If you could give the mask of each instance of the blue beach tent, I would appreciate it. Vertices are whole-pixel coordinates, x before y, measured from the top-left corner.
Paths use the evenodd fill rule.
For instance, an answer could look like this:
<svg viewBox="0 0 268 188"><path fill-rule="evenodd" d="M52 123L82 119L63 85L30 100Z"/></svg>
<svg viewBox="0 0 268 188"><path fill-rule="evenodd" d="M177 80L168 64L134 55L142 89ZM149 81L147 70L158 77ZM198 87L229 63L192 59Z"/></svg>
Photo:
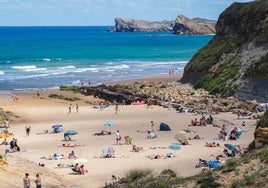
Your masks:
<svg viewBox="0 0 268 188"><path fill-rule="evenodd" d="M162 131L171 131L170 127L168 127L170 126L166 124L162 122L161 121L159 130Z"/></svg>

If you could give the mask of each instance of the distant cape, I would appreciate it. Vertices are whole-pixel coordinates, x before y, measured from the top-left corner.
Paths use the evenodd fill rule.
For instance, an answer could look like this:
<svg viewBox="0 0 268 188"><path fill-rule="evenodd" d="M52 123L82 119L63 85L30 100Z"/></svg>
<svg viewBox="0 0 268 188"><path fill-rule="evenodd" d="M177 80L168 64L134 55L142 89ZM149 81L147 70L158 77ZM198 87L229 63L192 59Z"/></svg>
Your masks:
<svg viewBox="0 0 268 188"><path fill-rule="evenodd" d="M171 32L175 34L215 34L215 29L216 21L199 18L190 19L184 16L180 15L173 21L169 21L165 20L161 21L149 21L141 20L126 18L115 18L115 26L113 29L109 29L109 31L120 32Z"/></svg>

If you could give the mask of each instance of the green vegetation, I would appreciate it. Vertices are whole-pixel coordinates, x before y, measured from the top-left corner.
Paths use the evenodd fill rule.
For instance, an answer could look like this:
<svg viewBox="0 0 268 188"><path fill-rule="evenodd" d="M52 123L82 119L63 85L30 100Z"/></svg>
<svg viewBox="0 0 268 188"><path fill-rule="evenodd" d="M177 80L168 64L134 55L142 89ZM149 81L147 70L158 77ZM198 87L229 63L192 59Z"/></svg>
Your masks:
<svg viewBox="0 0 268 188"><path fill-rule="evenodd" d="M267 62L268 60L267 54L257 61L253 62L248 69L241 72L242 62L244 57L238 56L239 52L247 47L249 43L253 43L257 46L261 46L266 44L268 40L268 30L267 23L265 22L268 9L268 0L259 0L248 3L235 3L224 11L220 16L218 23L217 35L208 43L208 45L199 50L185 67L184 72L183 82L192 82L196 88L203 88L210 92L210 94L220 94L223 96L229 96L234 94L238 87L239 80L247 78L250 76L260 77L259 76L267 78L268 66Z"/></svg>
<svg viewBox="0 0 268 188"><path fill-rule="evenodd" d="M262 149L249 152L245 154L240 158L232 158L226 161L226 165L216 170L208 170L194 176L183 178L177 177L175 172L169 169L163 171L157 175L153 175L150 170L132 170L127 173L125 178L120 179L119 181L114 184L107 184L104 188L136 188L140 187L149 188L163 188L186 187L213 188L220 187L231 187L235 188L240 187L265 187L266 183L268 180L268 148L267 146Z"/></svg>
<svg viewBox="0 0 268 188"><path fill-rule="evenodd" d="M266 111L262 117L260 121L259 121L257 126L263 128L268 127L268 110L266 110Z"/></svg>
<svg viewBox="0 0 268 188"><path fill-rule="evenodd" d="M251 76L264 76L268 77L267 73L268 71L268 52L265 56L261 57L258 61L252 62L252 63L249 68L245 71L244 77Z"/></svg>
<svg viewBox="0 0 268 188"><path fill-rule="evenodd" d="M62 95L54 94L50 94L49 97L52 98L61 99L69 101L76 101L81 100L79 98L75 97L69 98Z"/></svg>
<svg viewBox="0 0 268 188"><path fill-rule="evenodd" d="M60 86L60 90L63 91L71 91L75 93L80 93L80 88L77 86Z"/></svg>
<svg viewBox="0 0 268 188"><path fill-rule="evenodd" d="M18 116L17 116L13 113L9 111L4 111L1 107L0 109L0 124L3 124L5 120L9 119L7 120L11 121L13 117L18 118Z"/></svg>
<svg viewBox="0 0 268 188"><path fill-rule="evenodd" d="M208 91L212 94L220 93L224 96L232 95L237 87L237 85L233 83L237 80L239 76L237 73L238 72L240 68L240 64L239 62L232 59L233 60L228 60L233 62L220 65L214 73L208 74L204 76L201 80L197 82L196 87L202 87Z"/></svg>

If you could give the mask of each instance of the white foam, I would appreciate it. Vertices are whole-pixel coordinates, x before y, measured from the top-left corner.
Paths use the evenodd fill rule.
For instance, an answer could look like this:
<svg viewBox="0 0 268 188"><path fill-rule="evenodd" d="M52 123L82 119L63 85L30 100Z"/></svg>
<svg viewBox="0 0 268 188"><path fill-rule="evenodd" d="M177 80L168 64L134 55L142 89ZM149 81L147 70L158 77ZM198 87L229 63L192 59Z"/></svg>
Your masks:
<svg viewBox="0 0 268 188"><path fill-rule="evenodd" d="M31 69L26 69L22 71L29 72L33 72L44 71L48 69L46 68L35 68Z"/></svg>
<svg viewBox="0 0 268 188"><path fill-rule="evenodd" d="M48 62L52 60L49 58L43 58L42 60Z"/></svg>
<svg viewBox="0 0 268 188"><path fill-rule="evenodd" d="M25 70L26 69L34 69L38 68L34 65L30 65L26 66L12 66L13 69Z"/></svg>
<svg viewBox="0 0 268 188"><path fill-rule="evenodd" d="M57 68L62 70L67 69L75 69L76 67L72 65L68 65L70 66L57 67Z"/></svg>
<svg viewBox="0 0 268 188"><path fill-rule="evenodd" d="M2 75L6 73L4 71L0 71L0 75Z"/></svg>

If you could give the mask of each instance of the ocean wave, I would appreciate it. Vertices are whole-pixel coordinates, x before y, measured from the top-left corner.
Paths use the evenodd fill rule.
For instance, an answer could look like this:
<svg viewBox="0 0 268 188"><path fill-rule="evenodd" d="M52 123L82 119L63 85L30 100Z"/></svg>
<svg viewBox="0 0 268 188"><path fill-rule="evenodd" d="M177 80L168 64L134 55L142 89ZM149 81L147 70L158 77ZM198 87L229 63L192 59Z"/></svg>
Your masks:
<svg viewBox="0 0 268 188"><path fill-rule="evenodd" d="M27 65L25 66L11 66L12 69L17 69L21 70L30 69L34 69L38 68L34 65Z"/></svg>
<svg viewBox="0 0 268 188"><path fill-rule="evenodd" d="M43 58L42 60L48 62L52 60L49 58Z"/></svg>
<svg viewBox="0 0 268 188"><path fill-rule="evenodd" d="M44 71L48 69L46 68L35 68L31 69L25 69L22 71L29 72L33 72Z"/></svg>
<svg viewBox="0 0 268 188"><path fill-rule="evenodd" d="M6 73L4 71L0 71L0 75L2 75Z"/></svg>
<svg viewBox="0 0 268 188"><path fill-rule="evenodd" d="M67 65L69 66L57 67L57 68L62 70L67 69L73 69L77 68L73 65Z"/></svg>

